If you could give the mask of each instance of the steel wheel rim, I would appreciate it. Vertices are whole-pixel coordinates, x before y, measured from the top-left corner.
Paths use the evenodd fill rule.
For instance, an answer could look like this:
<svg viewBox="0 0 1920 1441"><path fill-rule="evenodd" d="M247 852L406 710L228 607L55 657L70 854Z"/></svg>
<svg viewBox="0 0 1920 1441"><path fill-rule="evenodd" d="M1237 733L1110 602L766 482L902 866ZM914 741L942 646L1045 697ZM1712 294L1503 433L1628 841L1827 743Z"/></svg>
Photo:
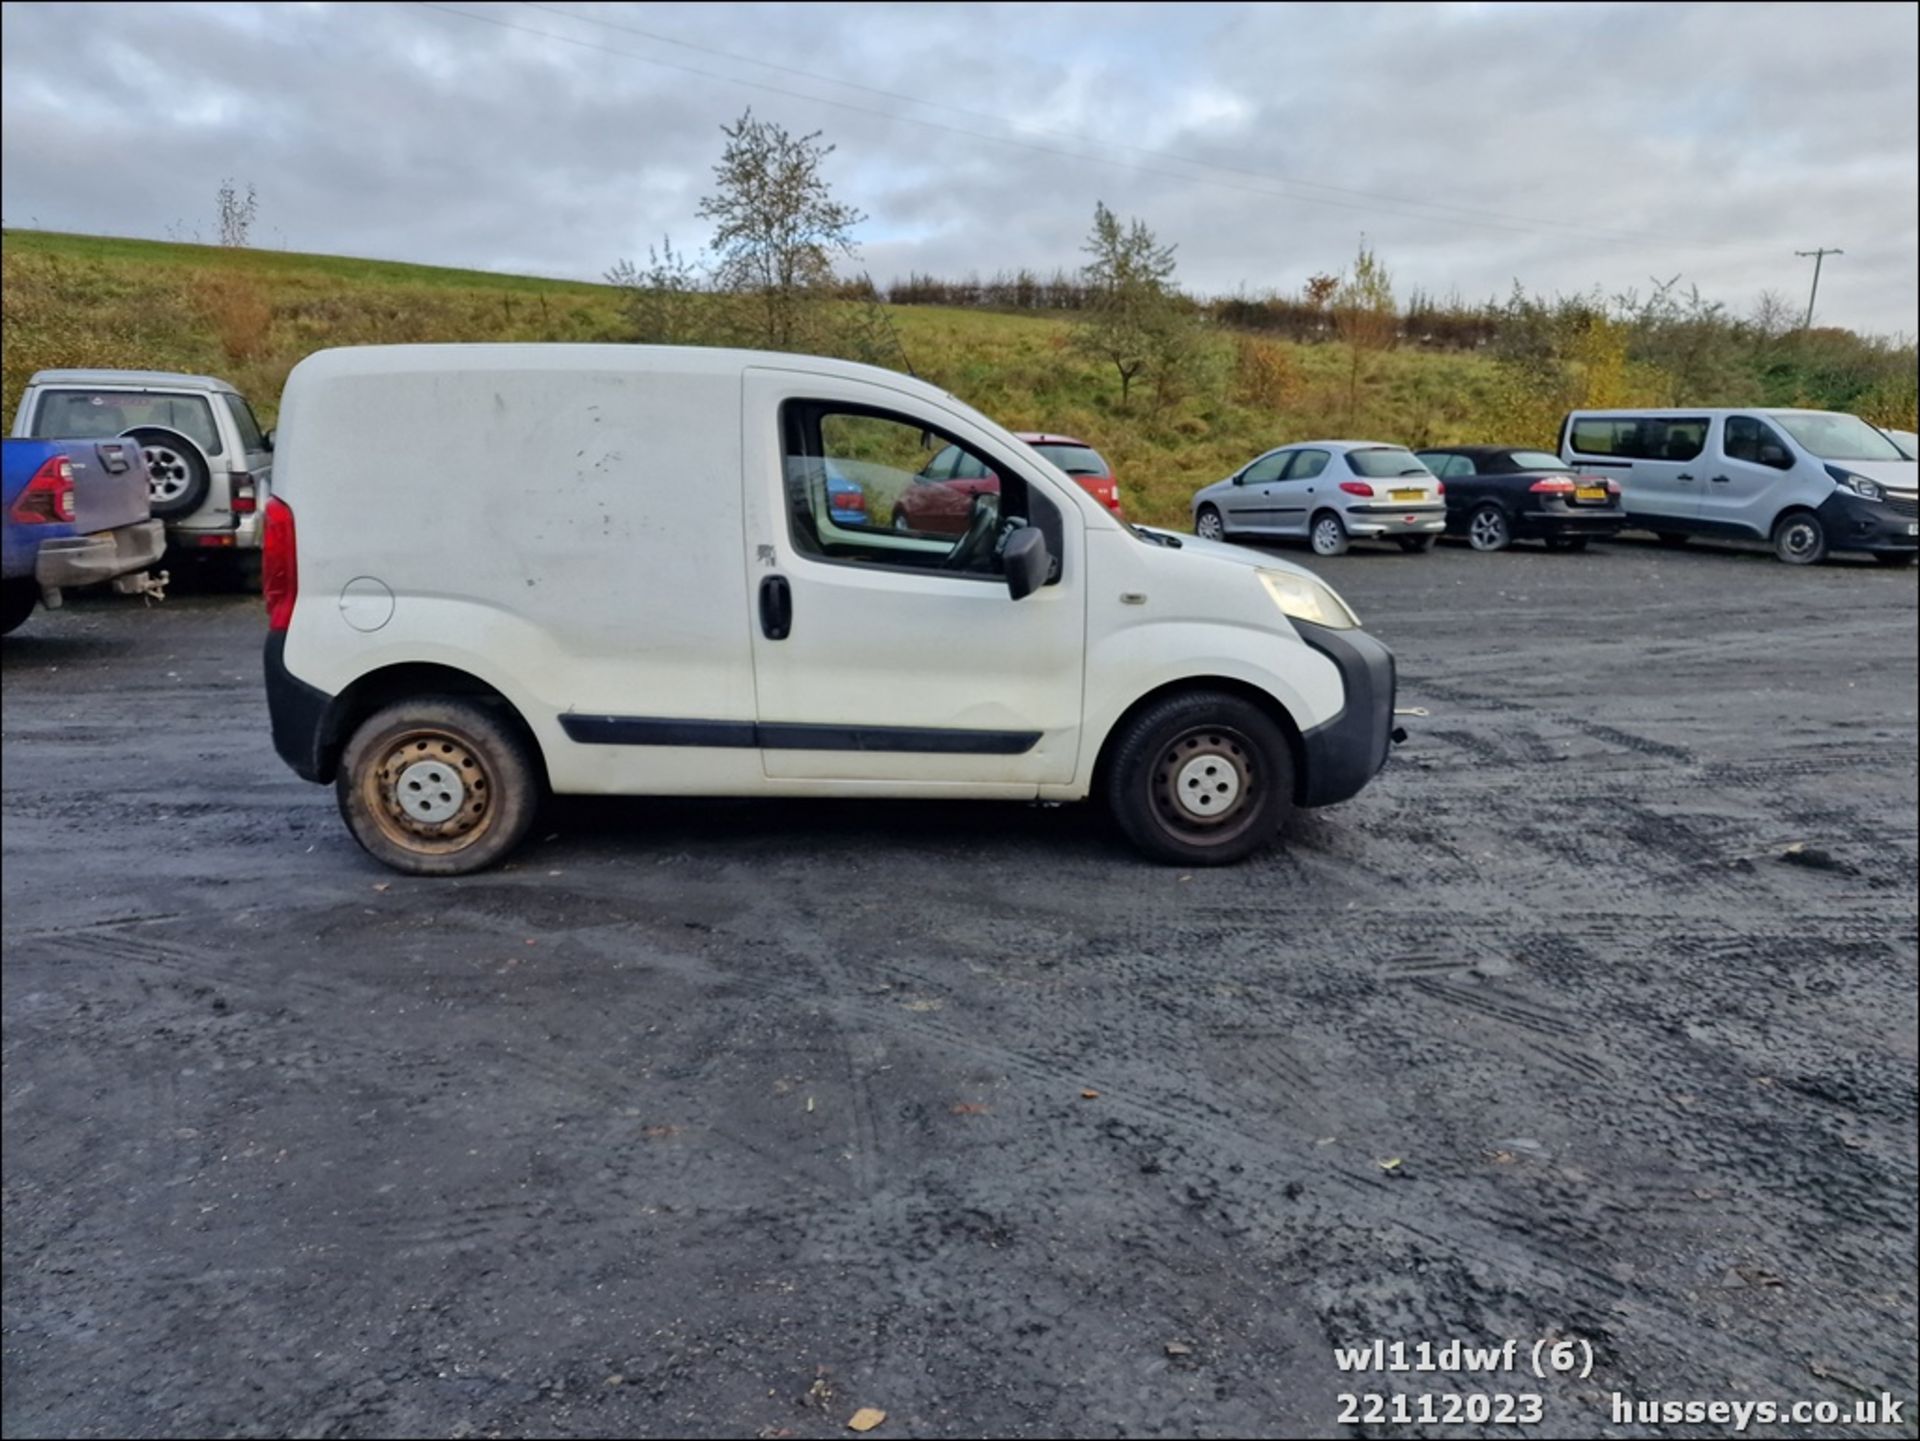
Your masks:
<svg viewBox="0 0 1920 1441"><path fill-rule="evenodd" d="M1331 517L1326 517L1316 524L1313 531L1313 547L1317 553L1324 555L1332 555L1337 552L1343 533L1339 522Z"/></svg>
<svg viewBox="0 0 1920 1441"><path fill-rule="evenodd" d="M446 856L479 842L492 828L499 811L494 774L479 750L457 735L434 728L418 728L386 742L377 762L366 766L360 783L361 797L376 826L392 843L420 854Z"/></svg>
<svg viewBox="0 0 1920 1441"><path fill-rule="evenodd" d="M1475 549L1492 550L1498 549L1505 539L1505 523L1498 514L1490 511L1483 511L1475 515L1470 523L1469 538Z"/></svg>
<svg viewBox="0 0 1920 1441"><path fill-rule="evenodd" d="M1222 521L1217 512L1210 510L1202 512L1197 525L1197 533L1201 538L1219 539L1222 529Z"/></svg>
<svg viewBox="0 0 1920 1441"><path fill-rule="evenodd" d="M1798 521L1788 526L1783 535L1783 547L1789 555L1798 558L1812 555L1817 548L1818 538L1816 529L1810 522Z"/></svg>
<svg viewBox="0 0 1920 1441"><path fill-rule="evenodd" d="M1253 747L1243 734L1229 726L1190 727L1161 748L1148 779L1155 813L1164 829L1186 840L1202 844L1223 844L1243 833L1257 812L1263 778Z"/></svg>
<svg viewBox="0 0 1920 1441"><path fill-rule="evenodd" d="M190 470L184 458L173 450L163 447L147 447L142 450L150 473L150 499L156 502L170 502L185 496L190 483Z"/></svg>

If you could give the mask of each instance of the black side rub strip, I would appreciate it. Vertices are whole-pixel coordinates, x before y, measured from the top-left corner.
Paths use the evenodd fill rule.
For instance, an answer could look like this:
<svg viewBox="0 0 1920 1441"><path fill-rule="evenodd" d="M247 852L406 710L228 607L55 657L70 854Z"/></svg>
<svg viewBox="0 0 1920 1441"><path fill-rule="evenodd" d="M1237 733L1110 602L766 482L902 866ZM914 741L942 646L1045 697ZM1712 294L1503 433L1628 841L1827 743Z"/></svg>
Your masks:
<svg viewBox="0 0 1920 1441"><path fill-rule="evenodd" d="M903 727L854 727L793 723L764 723L566 714L559 721L569 738L583 744L871 752L1001 755L1025 754L1040 740L1042 732Z"/></svg>

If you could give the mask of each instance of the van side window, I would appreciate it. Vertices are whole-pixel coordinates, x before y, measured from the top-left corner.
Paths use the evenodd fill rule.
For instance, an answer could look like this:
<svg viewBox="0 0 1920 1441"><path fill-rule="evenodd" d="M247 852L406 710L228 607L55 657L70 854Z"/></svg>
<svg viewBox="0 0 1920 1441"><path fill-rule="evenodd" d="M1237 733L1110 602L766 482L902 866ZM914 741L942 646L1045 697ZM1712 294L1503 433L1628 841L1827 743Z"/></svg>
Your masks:
<svg viewBox="0 0 1920 1441"><path fill-rule="evenodd" d="M1001 577L1001 553L1014 531L1031 523L1042 528L1055 558L1062 554L1062 516L1055 506L1009 468L913 418L841 403L792 401L783 406L784 461L790 534L798 552L831 562L960 576Z"/></svg>
<svg viewBox="0 0 1920 1441"><path fill-rule="evenodd" d="M1782 470L1791 469L1794 463L1791 453L1778 434L1763 421L1755 417L1731 416L1726 419L1722 448L1727 458L1746 461Z"/></svg>
<svg viewBox="0 0 1920 1441"><path fill-rule="evenodd" d="M1613 456L1625 459L1692 461L1702 452L1709 422L1707 417L1610 416L1577 418L1572 426L1571 445L1576 453L1593 456Z"/></svg>

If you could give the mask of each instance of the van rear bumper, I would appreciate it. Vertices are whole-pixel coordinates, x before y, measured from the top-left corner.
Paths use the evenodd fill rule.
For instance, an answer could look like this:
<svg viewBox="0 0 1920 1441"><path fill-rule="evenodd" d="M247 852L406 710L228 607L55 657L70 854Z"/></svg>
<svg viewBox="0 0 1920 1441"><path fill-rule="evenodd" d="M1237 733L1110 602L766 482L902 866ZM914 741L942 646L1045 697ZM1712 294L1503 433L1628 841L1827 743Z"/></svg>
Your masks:
<svg viewBox="0 0 1920 1441"><path fill-rule="evenodd" d="M299 775L309 782L324 783L332 779L330 766L326 762L324 745L328 714L334 698L289 673L284 658L286 635L283 631L269 632L264 649L264 671L273 742L278 755Z"/></svg>
<svg viewBox="0 0 1920 1441"><path fill-rule="evenodd" d="M1333 804L1355 796L1384 766L1391 744L1397 678L1394 655L1384 644L1361 630L1334 630L1295 619L1294 627L1307 644L1334 662L1342 678L1346 704L1337 716L1302 734L1304 776L1299 787L1299 804L1307 808Z"/></svg>

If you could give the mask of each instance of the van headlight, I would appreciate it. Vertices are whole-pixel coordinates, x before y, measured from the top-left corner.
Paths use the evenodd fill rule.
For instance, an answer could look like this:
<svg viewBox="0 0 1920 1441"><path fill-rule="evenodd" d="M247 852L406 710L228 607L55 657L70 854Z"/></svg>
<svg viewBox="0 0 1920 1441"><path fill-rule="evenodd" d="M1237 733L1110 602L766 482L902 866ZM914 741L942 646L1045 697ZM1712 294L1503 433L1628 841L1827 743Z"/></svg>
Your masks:
<svg viewBox="0 0 1920 1441"><path fill-rule="evenodd" d="M1359 618L1333 590L1309 576L1260 568L1257 572L1261 582L1279 609L1288 617L1334 629L1359 628Z"/></svg>
<svg viewBox="0 0 1920 1441"><path fill-rule="evenodd" d="M1845 470L1839 467L1829 465L1827 469L1829 474L1840 486L1869 501L1884 501L1885 490L1879 483L1868 478Z"/></svg>

